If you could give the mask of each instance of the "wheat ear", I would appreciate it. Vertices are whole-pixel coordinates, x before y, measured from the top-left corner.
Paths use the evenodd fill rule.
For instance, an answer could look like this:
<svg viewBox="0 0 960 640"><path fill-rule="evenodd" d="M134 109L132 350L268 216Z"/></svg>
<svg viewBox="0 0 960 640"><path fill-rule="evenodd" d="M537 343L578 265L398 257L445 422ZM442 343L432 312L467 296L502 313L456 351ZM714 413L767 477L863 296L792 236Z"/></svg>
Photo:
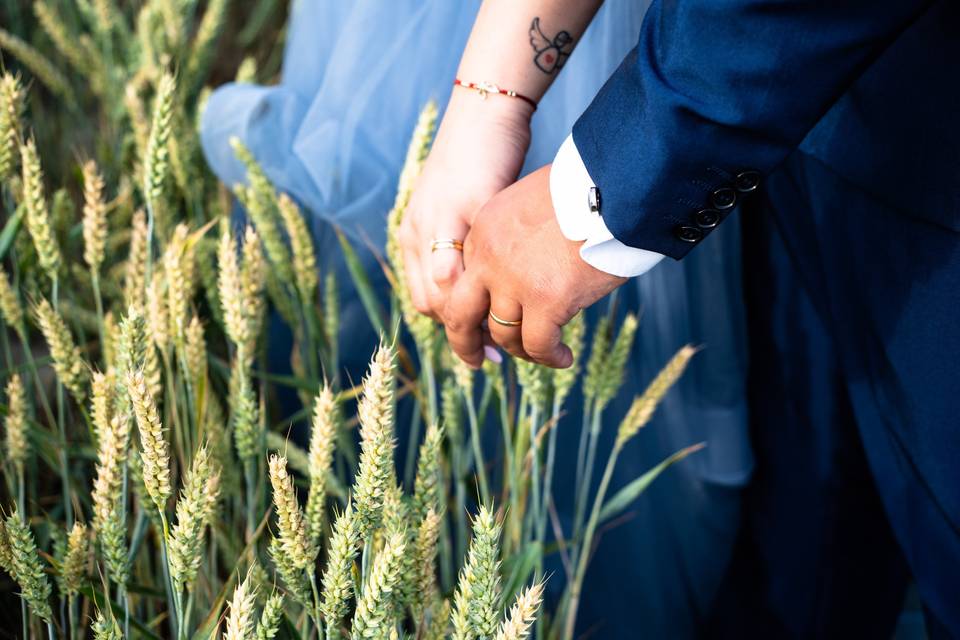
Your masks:
<svg viewBox="0 0 960 640"><path fill-rule="evenodd" d="M31 138L20 147L21 156L23 191L27 227L37 252L39 264L51 280L56 280L62 262L60 250L56 240L43 187L43 173L37 151L35 141Z"/></svg>
<svg viewBox="0 0 960 640"><path fill-rule="evenodd" d="M172 530L168 547L171 578L179 589L194 583L202 561L202 545L204 529L213 519L220 493L220 475L206 445L201 445L194 456L191 468L176 507L177 521Z"/></svg>
<svg viewBox="0 0 960 640"><path fill-rule="evenodd" d="M5 270L0 267L0 314L6 324L16 332L21 335L25 334L23 311L19 298L12 286Z"/></svg>
<svg viewBox="0 0 960 640"><path fill-rule="evenodd" d="M331 470L336 442L338 419L336 397L329 385L324 384L315 400L309 451L310 490L306 511L311 540L315 545L320 543L325 519L326 489L327 477Z"/></svg>
<svg viewBox="0 0 960 640"><path fill-rule="evenodd" d="M163 194L163 186L169 171L169 153L167 144L170 134L176 83L174 77L168 73L164 73L158 83L153 112L152 124L143 162L143 193L149 209L154 209Z"/></svg>
<svg viewBox="0 0 960 640"><path fill-rule="evenodd" d="M541 582L525 589L517 597L509 612L508 617L501 625L496 636L496 640L524 640L530 636L531 628L542 600L543 590L543 583Z"/></svg>
<svg viewBox="0 0 960 640"><path fill-rule="evenodd" d="M348 610L348 604L353 591L352 567L357 554L359 537L352 505L348 504L347 508L337 517L334 523L330 540L327 563L322 578L322 596L320 608L328 629L337 629Z"/></svg>
<svg viewBox="0 0 960 640"><path fill-rule="evenodd" d="M90 557L90 538L88 528L84 523L75 522L68 535L66 554L61 569L62 581L66 596L75 597L80 591Z"/></svg>
<svg viewBox="0 0 960 640"><path fill-rule="evenodd" d="M478 637L489 638L495 634L499 623L500 580L499 543L501 528L493 514L486 506L482 506L473 521L473 534L466 562L461 571L454 601L455 610L452 617L455 640L467 640Z"/></svg>
<svg viewBox="0 0 960 640"><path fill-rule="evenodd" d="M256 592L251 582L251 572L248 571L247 576L239 583L234 592L233 597L229 605L229 614L227 618L226 629L223 638L227 640L249 640L254 632L254 610L256 599Z"/></svg>
<svg viewBox="0 0 960 640"><path fill-rule="evenodd" d="M6 71L0 77L0 183L12 175L16 165L20 135L20 119L22 114L24 94L22 84L18 75Z"/></svg>
<svg viewBox="0 0 960 640"><path fill-rule="evenodd" d="M9 551L11 575L20 586L22 597L36 616L49 623L54 619L49 602L52 589L49 581L44 571L34 537L19 511L15 511L5 520L5 533Z"/></svg>
<svg viewBox="0 0 960 640"><path fill-rule="evenodd" d="M298 206L287 194L281 194L278 198L278 209L290 242L292 253L292 264L296 287L303 305L308 307L313 305L317 294L318 280L316 260L312 235Z"/></svg>
<svg viewBox="0 0 960 640"><path fill-rule="evenodd" d="M264 605L259 622L257 624L255 636L256 640L271 640L277 635L283 613L283 598L281 594L277 593L273 593L267 599Z"/></svg>
<svg viewBox="0 0 960 640"><path fill-rule="evenodd" d="M140 437L143 478L148 495L153 501L159 512L164 513L166 503L171 494L169 447L166 441L156 404L149 390L142 370L138 370L128 375L127 386Z"/></svg>
<svg viewBox="0 0 960 640"><path fill-rule="evenodd" d="M93 627L93 631L95 640L123 640L123 634L117 621L112 615L108 618L104 615L102 610L97 612Z"/></svg>
<svg viewBox="0 0 960 640"><path fill-rule="evenodd" d="M82 171L84 187L84 199L82 225L84 244L84 260L93 272L98 272L104 260L106 238L108 230L107 226L106 209L103 192L104 188L104 182L95 162L90 160L83 165Z"/></svg>
<svg viewBox="0 0 960 640"><path fill-rule="evenodd" d="M278 519L278 537L284 552L289 556L296 567L305 571L314 564L318 549L310 542L305 517L299 506L292 478L287 471L287 458L273 454L269 459L269 475L273 491L273 500Z"/></svg>
<svg viewBox="0 0 960 640"><path fill-rule="evenodd" d="M23 469L29 455L29 442L27 434L27 403L25 391L19 374L13 373L8 381L6 386L7 406L7 414L4 422L5 430L5 451L7 460L13 465L19 474Z"/></svg>
<svg viewBox="0 0 960 640"><path fill-rule="evenodd" d="M619 427L616 440L616 447L621 447L628 441L644 426L649 422L661 400L682 375L697 349L689 344L679 350L658 374L641 395L635 399Z"/></svg>
<svg viewBox="0 0 960 640"><path fill-rule="evenodd" d="M361 535L366 538L381 522L385 492L393 481L393 452L395 444L393 435L394 355L390 346L381 345L375 355L363 385L363 392L358 406L361 440L361 451L357 477L354 488L354 501Z"/></svg>
<svg viewBox="0 0 960 640"><path fill-rule="evenodd" d="M74 342L73 338L63 319L53 308L47 300L41 299L34 310L37 323L49 347L55 369L63 385L77 398L78 402L82 402L85 396L88 370L82 359L81 352Z"/></svg>
<svg viewBox="0 0 960 640"><path fill-rule="evenodd" d="M374 560L369 577L364 585L362 594L357 603L351 631L352 640L360 640L373 637L381 638L385 636L389 626L395 626L393 619L395 590L400 584L403 555L406 549L406 532L395 532L386 541L383 548Z"/></svg>

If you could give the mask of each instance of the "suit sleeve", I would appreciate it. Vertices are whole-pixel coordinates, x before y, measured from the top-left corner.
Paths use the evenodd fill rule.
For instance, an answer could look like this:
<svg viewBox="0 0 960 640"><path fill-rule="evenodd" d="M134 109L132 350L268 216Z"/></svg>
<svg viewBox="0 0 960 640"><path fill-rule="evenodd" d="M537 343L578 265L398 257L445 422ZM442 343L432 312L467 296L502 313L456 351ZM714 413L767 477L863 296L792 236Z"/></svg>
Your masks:
<svg viewBox="0 0 960 640"><path fill-rule="evenodd" d="M851 83L933 2L905 0L654 0L645 18L638 44L606 83L573 128L573 137L589 175L602 194L602 218L614 237L624 244L680 259L727 217L796 146Z"/></svg>

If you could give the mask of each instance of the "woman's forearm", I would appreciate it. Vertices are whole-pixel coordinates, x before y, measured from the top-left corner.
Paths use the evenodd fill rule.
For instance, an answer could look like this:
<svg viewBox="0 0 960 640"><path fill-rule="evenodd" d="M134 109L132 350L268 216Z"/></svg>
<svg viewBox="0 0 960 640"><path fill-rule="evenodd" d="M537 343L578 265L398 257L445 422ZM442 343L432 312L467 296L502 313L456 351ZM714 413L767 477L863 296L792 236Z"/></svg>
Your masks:
<svg viewBox="0 0 960 640"><path fill-rule="evenodd" d="M504 89L512 90L538 101L550 86L602 3L602 0L484 0L480 9L459 66L458 77L463 81L492 83Z"/></svg>

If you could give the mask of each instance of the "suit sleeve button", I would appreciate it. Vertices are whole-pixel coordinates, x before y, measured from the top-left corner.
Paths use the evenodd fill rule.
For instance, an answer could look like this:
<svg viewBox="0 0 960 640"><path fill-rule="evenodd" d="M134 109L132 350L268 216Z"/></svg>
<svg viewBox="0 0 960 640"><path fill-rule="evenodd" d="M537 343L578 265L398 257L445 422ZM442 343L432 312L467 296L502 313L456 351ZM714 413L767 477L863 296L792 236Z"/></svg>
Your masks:
<svg viewBox="0 0 960 640"><path fill-rule="evenodd" d="M694 243L700 241L703 237L703 231L699 228L687 225L678 225L675 230L676 237L683 242Z"/></svg>
<svg viewBox="0 0 960 640"><path fill-rule="evenodd" d="M726 210L731 208L735 205L737 193L732 187L721 187L712 192L710 200L713 208L720 210Z"/></svg>
<svg viewBox="0 0 960 640"><path fill-rule="evenodd" d="M741 193L749 193L755 191L759 186L761 178L759 172L753 171L745 171L738 174L735 179L734 183L737 191Z"/></svg>
<svg viewBox="0 0 960 640"><path fill-rule="evenodd" d="M711 209L702 209L695 214L694 219L698 227L702 229L709 229L714 227L719 223L721 215L718 211Z"/></svg>

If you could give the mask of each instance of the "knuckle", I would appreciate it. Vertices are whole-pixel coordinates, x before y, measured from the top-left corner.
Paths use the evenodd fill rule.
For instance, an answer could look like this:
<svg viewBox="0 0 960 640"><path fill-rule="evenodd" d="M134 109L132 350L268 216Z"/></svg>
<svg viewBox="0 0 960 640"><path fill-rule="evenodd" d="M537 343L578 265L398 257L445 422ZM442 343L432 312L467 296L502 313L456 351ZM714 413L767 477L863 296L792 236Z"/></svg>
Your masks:
<svg viewBox="0 0 960 640"><path fill-rule="evenodd" d="M439 285L447 285L452 283L456 278L458 273L459 267L456 263L448 259L435 261L432 267L432 277L435 283Z"/></svg>
<svg viewBox="0 0 960 640"><path fill-rule="evenodd" d="M459 334L463 332L465 325L461 319L455 316L447 316L445 319L445 327L447 330L448 334Z"/></svg>
<svg viewBox="0 0 960 640"><path fill-rule="evenodd" d="M413 222L408 218L403 221L401 225L399 234L401 243L405 246L413 246L416 241L417 235Z"/></svg>

